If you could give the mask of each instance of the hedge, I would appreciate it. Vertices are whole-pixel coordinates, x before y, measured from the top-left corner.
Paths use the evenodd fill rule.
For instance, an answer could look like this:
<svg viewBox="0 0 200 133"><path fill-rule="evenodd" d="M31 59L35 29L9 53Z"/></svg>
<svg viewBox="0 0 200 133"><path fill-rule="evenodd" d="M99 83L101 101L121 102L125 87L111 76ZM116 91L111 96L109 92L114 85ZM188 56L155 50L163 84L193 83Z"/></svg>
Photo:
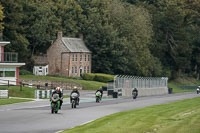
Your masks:
<svg viewBox="0 0 200 133"><path fill-rule="evenodd" d="M33 73L27 70L23 69L19 71L19 75L33 75Z"/></svg>
<svg viewBox="0 0 200 133"><path fill-rule="evenodd" d="M99 73L84 73L82 77L84 80L96 81L108 83L106 82L110 81L114 79L114 75L105 74Z"/></svg>

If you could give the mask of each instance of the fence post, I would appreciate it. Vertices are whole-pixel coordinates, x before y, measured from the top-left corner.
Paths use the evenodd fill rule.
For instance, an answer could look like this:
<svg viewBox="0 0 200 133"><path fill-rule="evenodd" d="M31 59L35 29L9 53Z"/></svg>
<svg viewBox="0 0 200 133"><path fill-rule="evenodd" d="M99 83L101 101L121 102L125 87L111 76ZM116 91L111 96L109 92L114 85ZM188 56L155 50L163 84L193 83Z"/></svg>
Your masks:
<svg viewBox="0 0 200 133"><path fill-rule="evenodd" d="M20 82L20 91L22 91L22 82Z"/></svg>
<svg viewBox="0 0 200 133"><path fill-rule="evenodd" d="M10 87L9 80L8 81L8 89Z"/></svg>

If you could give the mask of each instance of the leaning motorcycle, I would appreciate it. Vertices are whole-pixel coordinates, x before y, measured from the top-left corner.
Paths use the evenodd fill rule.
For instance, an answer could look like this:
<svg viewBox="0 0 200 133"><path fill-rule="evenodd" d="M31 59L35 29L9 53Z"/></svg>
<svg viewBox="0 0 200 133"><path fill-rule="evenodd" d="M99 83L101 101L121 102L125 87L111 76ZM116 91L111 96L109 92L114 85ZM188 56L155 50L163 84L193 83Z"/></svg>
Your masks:
<svg viewBox="0 0 200 133"><path fill-rule="evenodd" d="M197 94L199 94L200 92L200 86L198 86L197 89Z"/></svg>
<svg viewBox="0 0 200 133"><path fill-rule="evenodd" d="M71 106L72 108L76 108L76 107L78 104L78 94L76 93L72 93L71 96Z"/></svg>
<svg viewBox="0 0 200 133"><path fill-rule="evenodd" d="M101 100L101 93L98 91L96 94L96 103L99 103Z"/></svg>
<svg viewBox="0 0 200 133"><path fill-rule="evenodd" d="M60 104L59 95L57 94L53 94L53 95L50 100L51 104L51 113L53 114L54 113L58 113L59 107L60 109Z"/></svg>
<svg viewBox="0 0 200 133"><path fill-rule="evenodd" d="M133 99L136 99L138 95L138 93L137 89L134 89L132 92Z"/></svg>

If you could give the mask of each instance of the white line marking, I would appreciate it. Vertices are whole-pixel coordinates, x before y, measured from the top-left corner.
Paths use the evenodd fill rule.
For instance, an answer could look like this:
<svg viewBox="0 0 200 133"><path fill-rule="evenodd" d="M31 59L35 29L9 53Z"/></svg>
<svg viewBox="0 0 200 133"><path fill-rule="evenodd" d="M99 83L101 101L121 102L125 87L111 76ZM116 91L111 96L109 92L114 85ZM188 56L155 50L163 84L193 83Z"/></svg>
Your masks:
<svg viewBox="0 0 200 133"><path fill-rule="evenodd" d="M61 130L56 132L54 133L60 133L64 131L65 130Z"/></svg>
<svg viewBox="0 0 200 133"><path fill-rule="evenodd" d="M85 125L86 124L94 121L95 120L92 120L88 121L80 125Z"/></svg>

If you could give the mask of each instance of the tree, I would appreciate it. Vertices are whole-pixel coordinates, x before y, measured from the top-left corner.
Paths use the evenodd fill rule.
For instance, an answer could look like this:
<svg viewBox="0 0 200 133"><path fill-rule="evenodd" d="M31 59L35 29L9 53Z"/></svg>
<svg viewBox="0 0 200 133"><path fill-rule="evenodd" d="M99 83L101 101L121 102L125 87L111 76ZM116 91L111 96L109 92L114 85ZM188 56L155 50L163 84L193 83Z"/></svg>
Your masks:
<svg viewBox="0 0 200 133"><path fill-rule="evenodd" d="M3 37L5 41L6 39L12 43L10 45L6 45L5 50L5 51L14 52L18 52L19 58L19 62L21 62L25 60L26 55L28 55L28 51L27 46L29 45L29 41L27 40L26 35L24 31L23 18L24 18L23 9L23 4L21 0L1 0L1 4L3 5L4 9L4 16L5 14L4 23Z"/></svg>
<svg viewBox="0 0 200 133"><path fill-rule="evenodd" d="M1 38L1 34L3 29L3 19L4 17L3 12L3 8L1 4L0 5L0 36Z"/></svg>
<svg viewBox="0 0 200 133"><path fill-rule="evenodd" d="M26 1L24 4L24 15L25 15L24 19L23 24L26 28L25 27L24 32L26 32L26 36L30 43L29 48L31 51L31 55L35 54L46 53L46 49L51 45L52 40L55 40L57 31L58 31L59 27L59 21L56 17L52 9L53 3L48 1L49 0L41 1L43 0L39 0L37 1Z"/></svg>
<svg viewBox="0 0 200 133"><path fill-rule="evenodd" d="M125 4L119 1L110 0L108 1L99 1L97 0L92 2L88 0L87 3L90 6L84 6L86 5L83 1L79 4L84 7L83 13L86 14L86 21L82 28L86 37L86 43L93 53L93 64L94 72L100 72L120 74L124 74L145 75L143 76L151 75L151 71L158 71L151 66L160 65L160 63L150 64L156 62L151 60L156 60L151 54L148 47L152 39L152 31L151 18L147 11L142 7L131 6L130 4ZM146 64L142 62L147 62Z"/></svg>

